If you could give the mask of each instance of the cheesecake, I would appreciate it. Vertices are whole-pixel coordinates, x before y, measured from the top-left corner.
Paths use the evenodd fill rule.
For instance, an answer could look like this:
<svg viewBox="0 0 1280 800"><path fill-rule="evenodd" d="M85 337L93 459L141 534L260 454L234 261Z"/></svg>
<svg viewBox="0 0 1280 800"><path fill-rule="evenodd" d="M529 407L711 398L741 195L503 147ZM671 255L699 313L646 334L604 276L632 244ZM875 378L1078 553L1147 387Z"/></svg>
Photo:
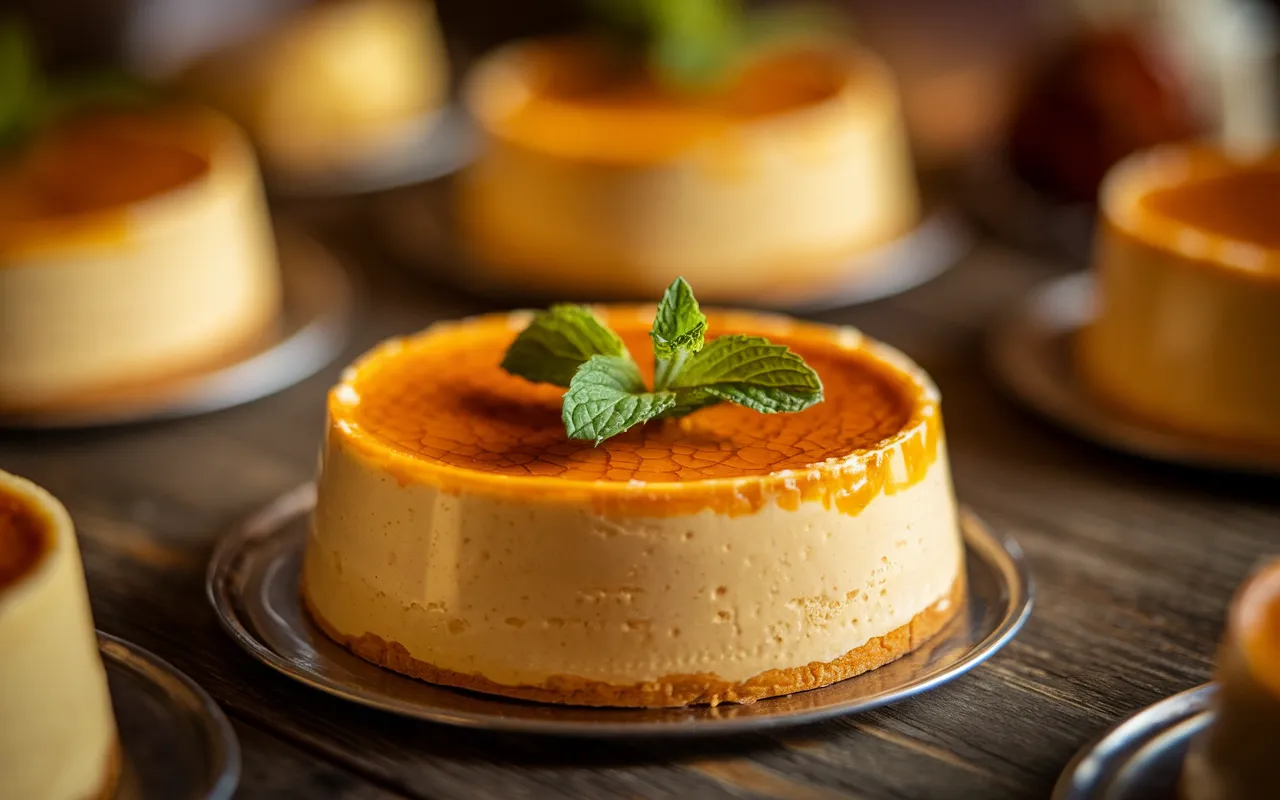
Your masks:
<svg viewBox="0 0 1280 800"><path fill-rule="evenodd" d="M696 92L676 91L598 42L569 38L514 43L485 58L468 77L463 97L485 137L480 156L458 179L456 222L474 280L518 292L567 297L640 299L657 295L676 275L684 275L710 301L764 302L784 274L790 287L819 289L849 276L851 260L911 232L920 217L917 188L894 83L885 65L869 52L846 43L792 43L758 53L716 85Z"/></svg>
<svg viewBox="0 0 1280 800"><path fill-rule="evenodd" d="M1212 145L1191 143L1160 147L1129 158L1112 171L1104 184L1094 260L1096 291L1096 315L1079 337L1076 363L1085 384L1105 404L1153 426L1249 448L1280 450L1280 155L1245 161L1231 158Z"/></svg>
<svg viewBox="0 0 1280 800"><path fill-rule="evenodd" d="M711 333L764 336L800 355L820 377L826 399L800 412L764 415L736 405L715 405L681 418L648 422L596 445L567 438L559 388L503 372L503 354L531 317L519 312L439 324L417 335L388 341L357 361L330 394L316 505L305 548L301 593L318 628L362 658L428 682L528 700L594 706L664 707L754 700L819 687L874 669L915 650L937 635L965 605L964 561L936 389L924 373L898 352L855 331L742 312L708 312ZM654 307L610 306L595 309L652 378L649 331Z"/></svg>
<svg viewBox="0 0 1280 800"><path fill-rule="evenodd" d="M1212 722L1193 744L1184 767L1180 787L1182 800L1269 800L1280 795L1280 714L1280 561L1273 561L1264 567L1242 587L1231 604L1226 633L1217 658L1216 677L1219 687L1215 696Z"/></svg>
<svg viewBox="0 0 1280 800"><path fill-rule="evenodd" d="M447 57L432 4L423 0L333 0L312 4L270 21L252 34L226 42L198 56L172 77L175 88L196 101L207 103L229 114L249 131L271 177L297 178L344 168L356 162L420 142L422 123L447 102L449 73Z"/></svg>
<svg viewBox="0 0 1280 800"><path fill-rule="evenodd" d="M84 113L40 132L32 141L0 161L0 411L28 411L86 402L100 394L159 383L218 365L256 346L275 331L280 301L275 246L252 151L237 128L221 116L194 107Z"/></svg>
<svg viewBox="0 0 1280 800"><path fill-rule="evenodd" d="M45 491L23 479L0 471L0 797L28 800L89 800L112 797L119 763L117 736L104 668L99 653L73 524L63 506Z"/></svg>

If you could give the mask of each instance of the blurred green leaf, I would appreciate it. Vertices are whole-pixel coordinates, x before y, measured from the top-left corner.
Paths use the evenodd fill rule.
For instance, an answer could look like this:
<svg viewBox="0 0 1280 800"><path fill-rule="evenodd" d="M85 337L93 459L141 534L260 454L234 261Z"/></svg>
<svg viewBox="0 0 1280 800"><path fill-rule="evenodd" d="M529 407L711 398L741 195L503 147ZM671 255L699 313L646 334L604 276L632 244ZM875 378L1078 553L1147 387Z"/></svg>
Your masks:
<svg viewBox="0 0 1280 800"><path fill-rule="evenodd" d="M0 20L0 146L9 144L23 137L29 123L29 109L36 91L35 83L37 78L26 30L14 20Z"/></svg>

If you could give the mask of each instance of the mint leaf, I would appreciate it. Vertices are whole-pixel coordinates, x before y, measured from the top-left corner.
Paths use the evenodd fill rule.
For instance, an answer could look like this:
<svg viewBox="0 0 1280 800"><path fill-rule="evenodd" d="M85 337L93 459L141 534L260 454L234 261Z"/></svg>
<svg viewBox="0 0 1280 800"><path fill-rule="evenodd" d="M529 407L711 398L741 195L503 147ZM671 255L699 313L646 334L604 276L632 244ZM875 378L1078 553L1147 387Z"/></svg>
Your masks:
<svg viewBox="0 0 1280 800"><path fill-rule="evenodd" d="M672 383L672 388L679 390L700 390L720 399L734 402L764 413L789 412L802 410L822 400L822 386L819 376L801 357L783 345L776 345L759 336L728 335L711 340L698 354L688 361Z"/></svg>
<svg viewBox="0 0 1280 800"><path fill-rule="evenodd" d="M677 277L666 290L659 304L650 333L656 360L655 371L655 389L665 389L678 374L687 358L701 350L704 344L707 321L689 285L682 277Z"/></svg>
<svg viewBox="0 0 1280 800"><path fill-rule="evenodd" d="M569 387L579 367L595 355L630 358L625 346L620 338L608 328L586 307L573 305L557 305L535 315L531 323L519 335L508 350L501 364L505 371L536 382L544 382Z"/></svg>
<svg viewBox="0 0 1280 800"><path fill-rule="evenodd" d="M647 392L640 370L633 360L621 357L596 355L591 357L575 374L563 399L562 418L569 438L591 440L598 445L604 440L627 430L635 425L660 416L676 404L674 392Z"/></svg>
<svg viewBox="0 0 1280 800"><path fill-rule="evenodd" d="M26 34L22 26L12 20L0 20L0 146L11 144L20 139L26 132L30 110L36 91L36 71Z"/></svg>

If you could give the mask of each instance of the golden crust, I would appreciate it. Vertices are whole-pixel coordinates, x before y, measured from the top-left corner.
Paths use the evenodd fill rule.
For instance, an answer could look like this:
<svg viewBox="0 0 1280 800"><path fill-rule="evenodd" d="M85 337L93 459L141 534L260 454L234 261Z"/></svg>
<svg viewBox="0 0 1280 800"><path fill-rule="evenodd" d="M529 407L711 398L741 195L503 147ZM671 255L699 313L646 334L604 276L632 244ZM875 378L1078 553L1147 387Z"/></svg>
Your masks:
<svg viewBox="0 0 1280 800"><path fill-rule="evenodd" d="M962 571L948 593L903 625L881 637L876 637L830 662L813 662L805 666L770 670L742 682L727 681L712 673L666 675L655 681L623 686L574 676L553 676L540 686L512 686L496 683L481 675L457 673L414 658L403 645L368 633L355 637L338 631L314 607L303 585L302 598L308 613L325 634L363 659L426 682L532 701L585 706L674 707L700 704L741 703L818 688L870 671L916 650L938 633L965 606L966 578Z"/></svg>

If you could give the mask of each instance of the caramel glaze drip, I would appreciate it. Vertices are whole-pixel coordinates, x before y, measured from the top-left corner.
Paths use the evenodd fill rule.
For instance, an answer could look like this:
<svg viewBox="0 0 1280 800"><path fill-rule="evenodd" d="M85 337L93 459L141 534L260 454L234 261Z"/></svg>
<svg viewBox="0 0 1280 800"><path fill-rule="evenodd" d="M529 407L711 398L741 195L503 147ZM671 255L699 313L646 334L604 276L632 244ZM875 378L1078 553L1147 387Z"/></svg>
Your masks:
<svg viewBox="0 0 1280 800"><path fill-rule="evenodd" d="M936 407L913 382L860 351L841 347L827 328L799 325L786 335L750 328L749 317L735 318L732 325L712 313L710 330L762 334L799 352L824 380L826 401L800 413L767 415L724 403L681 419L639 426L598 446L566 438L561 416L561 388L531 383L503 372L498 365L515 332L504 317L491 317L413 339L362 362L346 386L338 387L330 397L331 435L404 483L426 481L454 491L483 484L506 496L523 492L570 497L608 515L682 516L708 508L731 515L753 513L770 501L793 511L803 502L818 502L854 515L879 494L893 492L918 482L937 458L942 431ZM635 317L610 320L649 377L653 372L647 323Z"/></svg>
<svg viewBox="0 0 1280 800"><path fill-rule="evenodd" d="M47 523L41 514L26 499L0 489L0 591L15 583L36 567L48 548Z"/></svg>

